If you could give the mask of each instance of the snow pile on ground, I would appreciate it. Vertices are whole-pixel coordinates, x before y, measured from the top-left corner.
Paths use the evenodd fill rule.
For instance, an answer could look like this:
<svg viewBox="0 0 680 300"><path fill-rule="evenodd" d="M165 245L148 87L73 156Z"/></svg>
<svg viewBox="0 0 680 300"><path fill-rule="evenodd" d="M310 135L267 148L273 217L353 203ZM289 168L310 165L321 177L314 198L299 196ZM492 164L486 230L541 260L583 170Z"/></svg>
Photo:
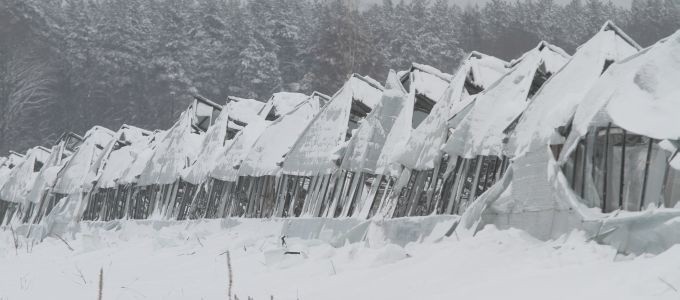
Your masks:
<svg viewBox="0 0 680 300"><path fill-rule="evenodd" d="M229 280L226 251L230 254L233 277L232 293L242 299L399 299L453 299L458 296L470 299L680 299L680 245L657 256L619 256L613 248L587 241L584 234L577 231L554 241L541 242L517 230L500 231L488 226L474 237L462 239L454 235L447 238L431 238L448 232L431 226L430 234L404 246L377 240L391 235L387 229L379 233L369 228L363 241L333 246L326 238L335 234L322 231L330 225L323 224L317 239L300 239L296 228L313 228L300 225L324 222L313 219L302 219L301 224L284 220L229 219L185 222L135 221L100 223L83 223L75 233L46 238L42 243L33 245L17 233L19 249L15 249L14 236L9 228L0 229L0 299L93 299L97 297L99 271L103 269L103 299L227 299ZM424 223L449 224L444 219L435 222L427 218L408 219L390 224L352 220L334 220L333 227L369 225L378 228ZM281 245L281 232L288 233L286 250ZM283 251L301 252L287 255Z"/></svg>

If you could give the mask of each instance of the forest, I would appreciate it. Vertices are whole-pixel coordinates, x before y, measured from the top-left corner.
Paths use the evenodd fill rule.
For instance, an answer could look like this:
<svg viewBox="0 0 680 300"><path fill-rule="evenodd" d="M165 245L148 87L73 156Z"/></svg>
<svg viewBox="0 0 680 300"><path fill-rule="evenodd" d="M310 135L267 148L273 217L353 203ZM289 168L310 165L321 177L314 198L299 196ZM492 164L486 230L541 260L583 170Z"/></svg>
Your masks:
<svg viewBox="0 0 680 300"><path fill-rule="evenodd" d="M222 104L228 95L265 100L274 92L286 91L334 93L351 73L359 73L383 81L389 69L404 70L414 62L431 65L451 74L465 53L475 50L509 60L517 57L544 39L571 53L607 20L612 20L643 46L648 46L680 28L680 5L677 0L634 0L631 7L621 7L599 0L575 0L563 6L552 0L491 1L486 4L462 7L451 5L445 0L397 2L386 0L379 5L358 9L354 2L346 0L251 0L244 2L236 0L1 0L0 5L0 155L10 150L23 151L34 145L50 145L64 130L82 133L93 125L102 125L114 130L125 123L149 129L168 128L196 93Z"/></svg>

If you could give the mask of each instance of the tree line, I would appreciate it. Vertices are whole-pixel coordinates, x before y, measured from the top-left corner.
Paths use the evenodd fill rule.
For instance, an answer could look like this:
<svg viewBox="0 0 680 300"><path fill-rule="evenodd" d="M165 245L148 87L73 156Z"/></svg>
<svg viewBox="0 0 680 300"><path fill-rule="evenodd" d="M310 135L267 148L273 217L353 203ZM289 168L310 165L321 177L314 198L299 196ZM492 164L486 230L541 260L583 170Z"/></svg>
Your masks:
<svg viewBox="0 0 680 300"><path fill-rule="evenodd" d="M394 2L389 0L360 10L352 0L250 0L243 2L236 0L0 0L0 153L49 143L66 129L81 133L94 125L102 125L115 130L124 123L151 129L168 127L185 107L194 92L220 102L229 95L265 100L276 91L323 92L331 95L351 73L360 73L383 81L389 69L406 70L412 62L429 64L451 74L467 51L476 50L505 59L515 58L544 39L571 53L607 20L613 20L643 46L648 46L680 28L680 7L677 0L634 0L631 7L626 8L598 0L574 0L563 6L551 0L490 1L484 5L454 6L446 0Z"/></svg>

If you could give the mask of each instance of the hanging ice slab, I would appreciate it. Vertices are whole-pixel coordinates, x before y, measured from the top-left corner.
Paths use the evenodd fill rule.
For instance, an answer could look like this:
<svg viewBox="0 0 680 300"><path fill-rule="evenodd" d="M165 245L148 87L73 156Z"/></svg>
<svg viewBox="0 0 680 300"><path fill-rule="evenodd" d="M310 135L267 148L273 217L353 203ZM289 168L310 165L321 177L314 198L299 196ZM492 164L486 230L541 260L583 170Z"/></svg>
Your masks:
<svg viewBox="0 0 680 300"><path fill-rule="evenodd" d="M360 76L355 74L351 77L307 127L286 157L283 167L283 173L309 176L319 174L329 174L338 168L335 163L337 150L344 142L348 129L353 101L371 111L377 104L382 92L382 85L369 78Z"/></svg>
<svg viewBox="0 0 680 300"><path fill-rule="evenodd" d="M637 52L641 48L611 22L607 22L597 34L577 49L571 60L556 74L552 76L527 107L514 130L509 143L509 154L516 156L522 155L534 147L542 147L548 144L557 129L561 126L565 126L571 119L577 107L581 102L588 91L596 82L608 64L621 60Z"/></svg>
<svg viewBox="0 0 680 300"><path fill-rule="evenodd" d="M543 76L539 72L546 74L555 73L567 62L568 56L560 49L545 42L541 42L537 47L526 53L520 58L511 62L512 69L494 84L476 97L475 101L471 110L462 120L452 135L444 149L448 153L473 159L477 155L492 155L501 156L503 149L505 135L504 131L523 111L529 103L530 92L536 76Z"/></svg>

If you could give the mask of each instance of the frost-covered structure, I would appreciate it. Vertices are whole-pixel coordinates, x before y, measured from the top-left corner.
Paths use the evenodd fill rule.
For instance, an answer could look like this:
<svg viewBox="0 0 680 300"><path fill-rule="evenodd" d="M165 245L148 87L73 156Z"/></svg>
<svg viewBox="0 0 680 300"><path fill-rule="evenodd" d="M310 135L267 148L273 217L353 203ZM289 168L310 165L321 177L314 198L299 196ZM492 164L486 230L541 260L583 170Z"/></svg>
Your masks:
<svg viewBox="0 0 680 300"><path fill-rule="evenodd" d="M468 204L494 184L505 171L510 161L504 154L506 135L507 131L520 116L547 80L562 68L569 58L563 50L542 41L538 46L507 65L511 69L489 88L477 96L472 103L468 113L458 121L454 121L450 123L455 129L443 149L450 157L450 167L455 169L451 175L455 180L446 204L452 211L462 212Z"/></svg>
<svg viewBox="0 0 680 300"><path fill-rule="evenodd" d="M412 121L412 127L417 128L418 126L431 111L437 101L441 98L453 77L452 75L443 72L431 66L415 63L414 62L408 72L400 72L400 81L405 89L412 92L415 100Z"/></svg>
<svg viewBox="0 0 680 300"><path fill-rule="evenodd" d="M26 208L29 203L27 198L39 172L45 164L50 155L50 150L41 146L39 146L28 150L21 161L7 173L5 182L0 188L0 225L5 220L10 220L20 207Z"/></svg>
<svg viewBox="0 0 680 300"><path fill-rule="evenodd" d="M230 150L227 155L242 158L238 164L233 166L230 172L223 172L224 176L231 172L225 179L230 183L228 196L224 198L217 209L223 215L258 217L282 216L284 203L277 203L278 195L283 178L281 172L283 161L294 144L311 121L328 102L329 96L315 92L311 95L306 97L304 101L291 108L284 114L277 117L274 121L266 123L264 128L256 127L249 133L244 132L242 137L243 145L248 143L249 147L240 147ZM271 112L267 116L263 115L267 119L271 119ZM252 141L248 134L256 138Z"/></svg>
<svg viewBox="0 0 680 300"><path fill-rule="evenodd" d="M660 206L673 207L678 200L671 195L677 192L674 163L677 141L680 136L672 116L680 110L679 93L675 79L680 75L680 31L670 37L630 57L611 63L603 59L593 61L588 67L599 71L610 65L600 78L589 84L590 88L579 102L572 119L560 135L568 134L564 147L553 147L558 144L529 147L525 154L518 150L515 160L501 181L480 198L466 211L460 228L461 232L475 231L486 224L493 224L501 228L514 227L521 228L542 239L556 237L577 228L588 231L596 240L614 245L622 252L659 252L680 241L677 222L668 221L680 217L680 210L669 208L663 209L655 208ZM608 41L618 43L617 50L634 51L638 48L614 27L605 27L580 50L587 49L608 35ZM613 209L636 210L643 208L643 212L621 212L607 213ZM555 160L555 148L563 148L559 152L560 160ZM611 44L599 44L605 51ZM586 59L577 53L574 59ZM607 58L618 58L609 52Z"/></svg>
<svg viewBox="0 0 680 300"><path fill-rule="evenodd" d="M446 158L441 151L441 147L445 144L449 136L449 123L452 118L464 116L469 110L470 104L476 95L491 85L506 72L505 62L497 58L479 53L473 52L463 60L451 81L432 111L418 127L409 134L393 131L390 137L394 142L391 147L386 147L383 156L389 156L390 164L400 166L390 170L391 177L386 183L387 191L372 201L380 201L376 217L388 217L427 214L441 204L433 205L440 202L441 192L445 190L445 172ZM418 202L423 203L420 208L416 208ZM391 138L395 134L398 138Z"/></svg>
<svg viewBox="0 0 680 300"><path fill-rule="evenodd" d="M464 214L455 227L458 236L474 235L484 225L520 228L541 239L555 238L577 228L585 231L597 242L613 244L623 253L660 252L680 242L680 132L674 121L680 110L680 32L644 50L610 21L571 56L545 41L510 63L473 51L451 76L425 64L413 64L407 72L390 72L384 86L372 79L354 74L332 98L316 92L310 95L286 92L276 93L266 102L229 96L224 107L198 95L170 130L152 132L125 125L115 133L101 127L93 127L83 138L65 133L51 149L36 147L21 155L14 153L0 159L0 223L9 224L29 223L29 233L42 237L81 220L165 219L244 217L354 218L347 225L400 217L439 214ZM346 237L365 234L363 226L347 232Z"/></svg>
<svg viewBox="0 0 680 300"><path fill-rule="evenodd" d="M202 97L195 97L193 102L180 116L179 120L169 129L160 136L153 148L135 183L134 200L133 210L139 211L138 215L142 218L153 216L158 218L174 216L178 213L177 208L179 204L191 198L191 186L182 181L182 177L189 169L200 153L200 147L205 137L205 133L217 119L222 106Z"/></svg>
<svg viewBox="0 0 680 300"><path fill-rule="evenodd" d="M88 203L84 213L83 218L87 220L108 220L121 218L125 217L130 207L131 194L129 189L123 188L119 188L120 180L124 174L127 168L147 145L152 137L152 132L143 129L128 125L123 125L116 133L114 139L109 143L100 157L99 168L97 171L96 182L90 195Z"/></svg>

